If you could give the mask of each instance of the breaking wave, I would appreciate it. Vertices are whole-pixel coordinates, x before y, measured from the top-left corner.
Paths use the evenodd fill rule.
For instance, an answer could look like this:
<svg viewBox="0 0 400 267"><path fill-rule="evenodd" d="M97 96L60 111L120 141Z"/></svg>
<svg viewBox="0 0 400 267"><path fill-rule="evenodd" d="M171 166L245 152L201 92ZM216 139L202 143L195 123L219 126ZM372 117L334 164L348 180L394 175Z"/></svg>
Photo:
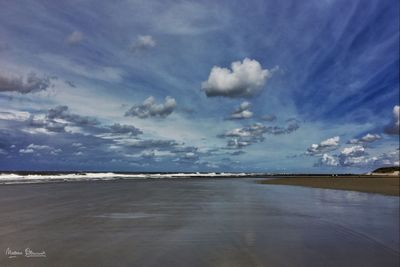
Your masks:
<svg viewBox="0 0 400 267"><path fill-rule="evenodd" d="M25 173L0 173L0 184L34 183L51 182L59 182L82 181L116 180L119 179L151 179L174 178L212 178L235 177L242 177L251 176L255 174L241 173L167 173L122 173L104 172L102 173L88 172L82 173L53 173L49 174Z"/></svg>

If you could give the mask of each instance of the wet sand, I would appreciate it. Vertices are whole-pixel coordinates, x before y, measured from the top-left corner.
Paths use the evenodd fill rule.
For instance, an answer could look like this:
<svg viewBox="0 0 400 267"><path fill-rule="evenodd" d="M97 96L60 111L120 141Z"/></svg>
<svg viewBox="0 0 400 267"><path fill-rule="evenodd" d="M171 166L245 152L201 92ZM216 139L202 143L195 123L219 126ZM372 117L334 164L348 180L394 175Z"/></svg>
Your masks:
<svg viewBox="0 0 400 267"><path fill-rule="evenodd" d="M399 266L399 198L395 197L355 192L276 185L259 184L260 179L204 179L142 180L126 181L7 185L0 186L0 266L230 266L305 266L310 267ZM35 252L45 251L47 258L26 258L22 256L10 259L4 254L7 248L18 250L29 248Z"/></svg>
<svg viewBox="0 0 400 267"><path fill-rule="evenodd" d="M326 177L282 177L274 179L270 179L260 182L264 184L289 185L319 188L348 190L371 193L375 193L396 196L400 196L400 178L396 176L393 177L387 176L378 177L368 176L351 177L347 176L337 177L328 176Z"/></svg>

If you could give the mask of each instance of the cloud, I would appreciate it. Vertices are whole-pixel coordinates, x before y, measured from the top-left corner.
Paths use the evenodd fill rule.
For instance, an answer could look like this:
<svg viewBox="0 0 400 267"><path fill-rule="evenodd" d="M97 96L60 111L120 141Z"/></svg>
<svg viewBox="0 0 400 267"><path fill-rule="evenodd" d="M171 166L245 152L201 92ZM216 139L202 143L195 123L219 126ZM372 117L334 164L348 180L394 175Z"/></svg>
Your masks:
<svg viewBox="0 0 400 267"><path fill-rule="evenodd" d="M322 157L319 161L315 166L330 166L353 167L364 167L368 166L370 168L385 166L399 166L399 150L387 153L382 153L376 156L368 156L368 153L366 153L365 148L361 146L354 146L350 147L344 148L338 156L332 156L325 154Z"/></svg>
<svg viewBox="0 0 400 267"><path fill-rule="evenodd" d="M42 91L47 89L51 86L50 77L39 77L33 72L27 75L25 79L20 76L15 76L4 73L0 73L0 92L17 92L22 94L26 94L31 93Z"/></svg>
<svg viewBox="0 0 400 267"><path fill-rule="evenodd" d="M5 111L0 111L0 120L20 121L25 121L30 115L30 113L25 111L9 110L3 110Z"/></svg>
<svg viewBox="0 0 400 267"><path fill-rule="evenodd" d="M74 31L67 37L66 42L70 45L75 45L81 43L84 38L84 34L82 32L78 31Z"/></svg>
<svg viewBox="0 0 400 267"><path fill-rule="evenodd" d="M246 119L251 118L253 114L252 112L247 109L249 109L251 104L249 102L245 101L243 102L242 102L238 108L230 115L229 119Z"/></svg>
<svg viewBox="0 0 400 267"><path fill-rule="evenodd" d="M240 128L236 128L230 131L228 131L221 136L225 137L258 137L262 136L262 134L266 132L266 128L263 124L259 123L255 123L249 126Z"/></svg>
<svg viewBox="0 0 400 267"><path fill-rule="evenodd" d="M130 148L141 149L143 150L148 149L166 150L170 150L179 145L180 144L173 140L157 140L150 139L146 140L136 140L132 143L128 145Z"/></svg>
<svg viewBox="0 0 400 267"><path fill-rule="evenodd" d="M268 78L271 77L274 70L262 69L262 67L258 61L245 58L242 62L238 61L231 63L231 69L215 66L212 68L207 81L202 82L202 89L208 97L221 96L234 98L237 97L250 97L255 95L262 89Z"/></svg>
<svg viewBox="0 0 400 267"><path fill-rule="evenodd" d="M193 146L178 146L180 147L175 147L172 149L171 150L172 153L187 153L192 152L194 153L198 151L198 148Z"/></svg>
<svg viewBox="0 0 400 267"><path fill-rule="evenodd" d="M77 115L70 112L67 106L57 106L44 113L24 114L24 119L15 120L16 116L5 115L6 120L0 120L0 148L4 149L1 140L6 140L4 148L9 148L11 144L16 144L16 149L7 154L11 157L23 157L28 160L28 165L40 161L47 166L57 162L52 156L62 153L63 157L63 162L67 162L71 166L89 166L109 162L107 159L113 158L122 163L134 163L141 167L149 164L149 160L163 164L174 163L174 159L179 159L180 164L190 163L197 164L196 161L206 152L198 152L198 148L193 146L185 146L183 142L178 142L174 140L160 140L156 139L144 140L137 137L143 132L134 126L116 123L109 125L103 125L92 118L88 121L95 120L95 123L88 123L87 117ZM56 134L49 134L49 126L57 123L60 127ZM67 126L81 126L80 130L76 131L71 127L71 131ZM81 159L75 159L76 155Z"/></svg>
<svg viewBox="0 0 400 267"><path fill-rule="evenodd" d="M98 63L92 64L88 64L83 60L76 61L69 57L61 55L49 53L43 53L37 56L40 60L44 62L49 66L56 66L60 70L64 72L69 75L72 74L72 75L82 77L86 79L95 79L100 81L111 82L120 82L123 80L123 76L127 74L124 69L115 67L107 66Z"/></svg>
<svg viewBox="0 0 400 267"><path fill-rule="evenodd" d="M347 147L343 148L341 152L338 157L340 166L347 166L362 165L370 163L373 159L367 157L368 154L366 152L364 147L359 145L354 145L356 146Z"/></svg>
<svg viewBox="0 0 400 267"><path fill-rule="evenodd" d="M180 157L181 162L182 160L189 161L195 161L199 159L199 155L194 152L190 152L183 154L182 157Z"/></svg>
<svg viewBox="0 0 400 267"><path fill-rule="evenodd" d="M344 167L353 166L359 166L369 164L373 164L374 158L368 158L364 147L359 145L352 146L343 148L338 156L332 156L325 153L322 156L319 161L315 166L340 166ZM327 143L334 146L336 140L332 140L332 137Z"/></svg>
<svg viewBox="0 0 400 267"><path fill-rule="evenodd" d="M248 146L253 143L251 140L246 141L241 139L244 139L242 138L234 138L230 140L228 140L227 145L229 148L240 149L244 147Z"/></svg>
<svg viewBox="0 0 400 267"><path fill-rule="evenodd" d="M346 157L357 157L361 156L365 154L365 148L363 146L357 145L356 146L346 147L342 150L340 155L342 155Z"/></svg>
<svg viewBox="0 0 400 267"><path fill-rule="evenodd" d="M114 135L125 135L136 136L143 133L141 130L132 125L128 125L116 123L109 125L105 126L101 125L99 121L95 118L76 114L70 112L68 106L57 106L53 108L48 110L44 118L39 117L38 119L32 114L26 121L29 126L37 128L43 128L51 132L65 132L65 128L68 126L76 126L84 128L91 133L106 133Z"/></svg>
<svg viewBox="0 0 400 267"><path fill-rule="evenodd" d="M100 122L95 118L87 116L78 115L70 112L68 106L61 105L55 107L48 110L46 114L40 114L37 116L31 114L28 119L25 120L25 123L30 127L37 128L41 128L45 129L50 132L56 132L58 133L65 132L67 126L75 126L83 128L90 131L90 132L120 134L125 134L129 133L132 135L136 135L142 132L140 130L132 126L116 124L109 126L101 126Z"/></svg>
<svg viewBox="0 0 400 267"><path fill-rule="evenodd" d="M61 105L48 110L47 117L47 118L51 120L56 119L61 119L66 121L77 126L95 126L100 124L100 122L95 118L90 117L86 116L82 116L77 114L70 113L69 110L68 106L62 105Z"/></svg>
<svg viewBox="0 0 400 267"><path fill-rule="evenodd" d="M338 160L333 156L331 156L325 153L326 154L323 154L319 161L315 166L338 166L339 164Z"/></svg>
<svg viewBox="0 0 400 267"><path fill-rule="evenodd" d="M265 121L271 122L276 120L278 118L274 115L264 115L261 119Z"/></svg>
<svg viewBox="0 0 400 267"><path fill-rule="evenodd" d="M300 128L299 122L295 119L290 119L286 121L287 123L287 125L283 127L281 126L270 126L266 128L266 133L274 135L289 134L295 131Z"/></svg>
<svg viewBox="0 0 400 267"><path fill-rule="evenodd" d="M374 165L374 161L373 157L372 159L365 156L355 157L348 157L342 156L339 158L340 162L340 166L344 167L355 166L359 166L357 167L368 165Z"/></svg>
<svg viewBox="0 0 400 267"><path fill-rule="evenodd" d="M108 127L108 128L112 134L128 134L134 136L136 136L143 133L141 130L131 125L122 125L118 123L116 123Z"/></svg>
<svg viewBox="0 0 400 267"><path fill-rule="evenodd" d="M235 151L229 154L233 156L237 156L247 153L241 150L236 150L238 151Z"/></svg>
<svg viewBox="0 0 400 267"><path fill-rule="evenodd" d="M364 136L358 139L352 139L347 143L352 144L362 144L371 143L376 141L382 138L381 137L381 136L377 134L371 134L369 133Z"/></svg>
<svg viewBox="0 0 400 267"><path fill-rule="evenodd" d="M148 35L139 35L135 41L131 44L130 49L133 52L135 52L147 50L152 48L156 46L156 43L152 36Z"/></svg>
<svg viewBox="0 0 400 267"><path fill-rule="evenodd" d="M212 8L207 4L201 3L197 1L181 1L177 2L158 2L160 12L157 13L157 19L150 19L148 22L155 30L163 33L177 35L187 35L206 34L212 31L219 30L228 25L229 17L230 17L229 12L219 12L218 8ZM153 17L154 10L151 14L141 18L141 20L146 20ZM139 5L142 7L144 2ZM153 1L151 5L155 5Z"/></svg>
<svg viewBox="0 0 400 267"><path fill-rule="evenodd" d="M65 80L65 83L71 87L73 88L77 88L76 87L75 83L71 82L73 81Z"/></svg>
<svg viewBox="0 0 400 267"><path fill-rule="evenodd" d="M386 133L392 135L399 135L400 133L400 107L399 105L395 105L393 109L393 119L392 123L386 126L384 130L385 132Z"/></svg>
<svg viewBox="0 0 400 267"><path fill-rule="evenodd" d="M149 96L142 104L132 106L125 114L125 116L129 116L141 118L156 117L162 117L162 118L166 117L172 113L176 107L176 100L168 95L165 99L165 102L162 104L156 104L153 96Z"/></svg>
<svg viewBox="0 0 400 267"><path fill-rule="evenodd" d="M251 145L251 144L264 141L264 133L266 132L266 128L263 124L259 123L255 123L249 126L240 128L236 128L230 131L224 132L224 134L217 136L223 138L230 138L227 142L228 148L239 149Z"/></svg>
<svg viewBox="0 0 400 267"><path fill-rule="evenodd" d="M77 147L78 148L83 147L83 144L78 142L74 142L76 143L72 143L72 147Z"/></svg>
<svg viewBox="0 0 400 267"><path fill-rule="evenodd" d="M60 131L56 134L51 134L38 128L43 128L48 129L47 125L52 123L51 119L47 118L46 114L40 114L33 117L28 117L33 120L33 125L29 125L29 119L21 120L0 120L0 148L8 148L8 156L17 160L25 155L24 160L18 161L18 166L34 166L40 163L45 168L53 168L61 162L53 156L63 154L62 162L73 168L77 167L81 168L85 166L102 166L110 162L110 158L115 158L125 160L125 153L132 150L126 145L132 139L131 136L125 136L124 140L121 135L131 135L138 133L137 129L123 125L117 126L113 125L109 126L104 126L100 125L85 127L85 132L77 131ZM53 119L58 121L62 121L63 125L74 125L76 124L60 119ZM115 139L109 135L102 135L102 133L109 133L117 135ZM120 149L116 150L110 148L117 145ZM2 161L3 166L7 166L7 162ZM75 158L79 155L80 159ZM5 145L3 147L3 139ZM116 133L121 131L121 134ZM135 152L139 151L136 148ZM13 145L13 149L10 145Z"/></svg>
<svg viewBox="0 0 400 267"><path fill-rule="evenodd" d="M30 126L36 128L44 128L51 132L65 132L65 127L68 125L65 123L57 122L53 120L45 119L35 119L35 117L36 116L32 115L26 121L29 127Z"/></svg>
<svg viewBox="0 0 400 267"><path fill-rule="evenodd" d="M319 143L321 144L312 144L307 150L307 154L314 155L319 155L325 152L330 151L337 149L337 148L339 144L340 138L339 136L334 136L336 137L329 138L321 142Z"/></svg>
<svg viewBox="0 0 400 267"><path fill-rule="evenodd" d="M400 164L400 157L399 150L395 151L394 151L387 153L383 153L373 158L375 166L399 166Z"/></svg>
<svg viewBox="0 0 400 267"><path fill-rule="evenodd" d="M282 127L276 126L271 127L267 127L261 123L255 123L249 126L238 128L225 132L224 134L218 135L218 137L223 138L228 138L227 144L228 148L239 149L250 145L256 143L264 141L264 134L280 135L281 134L288 134L298 129L299 127L298 121L294 119L289 119L286 126Z"/></svg>
<svg viewBox="0 0 400 267"><path fill-rule="evenodd" d="M6 155L9 153L4 149L0 148L0 155Z"/></svg>
<svg viewBox="0 0 400 267"><path fill-rule="evenodd" d="M62 152L62 150L60 149L56 149L50 146L46 145L41 145L31 144L26 147L27 148L21 149L20 148L19 153L22 154L45 153L53 155L56 155Z"/></svg>

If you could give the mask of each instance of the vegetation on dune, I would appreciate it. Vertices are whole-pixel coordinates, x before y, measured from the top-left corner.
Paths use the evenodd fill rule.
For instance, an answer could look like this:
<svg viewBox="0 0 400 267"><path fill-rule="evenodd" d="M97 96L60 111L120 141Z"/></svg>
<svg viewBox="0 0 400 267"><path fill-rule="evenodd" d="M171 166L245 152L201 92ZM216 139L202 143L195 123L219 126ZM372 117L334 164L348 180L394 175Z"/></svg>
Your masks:
<svg viewBox="0 0 400 267"><path fill-rule="evenodd" d="M392 173L396 171L400 171L400 166L393 166L389 167L382 167L374 170L373 173Z"/></svg>
<svg viewBox="0 0 400 267"><path fill-rule="evenodd" d="M328 189L347 190L371 193L384 194L382 195L400 196L400 180L398 176L387 177L365 176L340 176L330 177L324 176L326 177L284 177L265 180L261 182L262 184L277 185L283 185L298 186Z"/></svg>

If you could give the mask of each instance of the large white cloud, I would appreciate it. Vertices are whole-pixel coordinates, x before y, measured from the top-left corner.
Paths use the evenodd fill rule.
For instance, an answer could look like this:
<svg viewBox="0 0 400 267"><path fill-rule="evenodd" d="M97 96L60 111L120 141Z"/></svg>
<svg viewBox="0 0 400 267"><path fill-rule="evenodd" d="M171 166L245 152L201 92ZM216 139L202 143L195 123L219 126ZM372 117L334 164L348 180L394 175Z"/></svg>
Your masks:
<svg viewBox="0 0 400 267"><path fill-rule="evenodd" d="M216 96L222 96L234 98L235 97L249 97L253 96L261 90L269 77L271 77L273 70L263 69L261 65L258 61L247 58L245 58L242 62L238 61L231 63L231 69L215 66L212 68L207 81L202 82L202 90L204 90L207 96L211 97Z"/></svg>
<svg viewBox="0 0 400 267"><path fill-rule="evenodd" d="M385 133L395 135L399 135L400 133L400 107L399 105L395 105L393 109L393 122L390 124L385 128Z"/></svg>
<svg viewBox="0 0 400 267"><path fill-rule="evenodd" d="M125 116L130 116L142 118L155 117L165 117L169 115L173 112L176 107L176 100L173 98L169 96L166 97L164 103L158 104L155 102L155 98L153 96L149 96L142 104L132 106L125 114Z"/></svg>

